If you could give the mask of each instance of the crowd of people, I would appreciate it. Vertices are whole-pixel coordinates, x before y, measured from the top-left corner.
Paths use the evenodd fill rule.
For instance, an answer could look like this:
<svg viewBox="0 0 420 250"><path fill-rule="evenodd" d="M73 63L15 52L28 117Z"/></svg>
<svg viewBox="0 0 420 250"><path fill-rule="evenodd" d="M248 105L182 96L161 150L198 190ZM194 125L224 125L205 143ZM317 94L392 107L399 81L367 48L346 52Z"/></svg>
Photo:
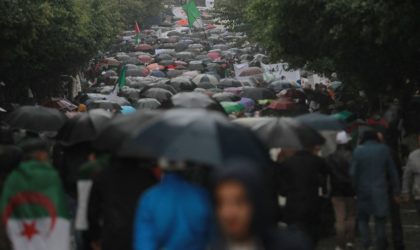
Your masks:
<svg viewBox="0 0 420 250"><path fill-rule="evenodd" d="M87 73L89 83L71 103L63 99L54 102L55 109L45 108L40 105L19 107L1 116L0 161L1 212L4 223L0 230L0 249L61 250L116 250L125 249L148 250L169 249L283 250L317 249L321 240L334 234L330 229L335 225L335 250L354 249L388 249L390 241L386 226L387 219L391 217L393 249L405 250L399 205L413 199L420 216L420 149L414 150L406 159L401 149L403 131L401 110L396 99L385 113L353 110L356 104L345 100L342 83L328 81L311 85L305 78L290 82L284 75L267 83L263 66L268 58L247 43L233 47L243 37L210 24L193 32L181 28L173 31L172 23L179 23L170 16L166 21L171 26L154 27L137 33L127 32L113 49L94 63ZM247 73L234 80L235 65L248 63ZM371 237L370 219L374 221L375 238ZM143 43L135 44L140 37Z"/></svg>

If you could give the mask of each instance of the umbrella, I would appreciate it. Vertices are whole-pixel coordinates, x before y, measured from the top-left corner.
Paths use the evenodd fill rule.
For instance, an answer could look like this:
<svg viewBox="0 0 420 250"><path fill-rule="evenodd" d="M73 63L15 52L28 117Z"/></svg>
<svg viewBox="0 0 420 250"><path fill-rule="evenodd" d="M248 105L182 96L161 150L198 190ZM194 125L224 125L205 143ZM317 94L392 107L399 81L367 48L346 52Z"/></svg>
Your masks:
<svg viewBox="0 0 420 250"><path fill-rule="evenodd" d="M136 109L134 107L130 106L122 106L121 109L121 113L124 114L128 114L136 112Z"/></svg>
<svg viewBox="0 0 420 250"><path fill-rule="evenodd" d="M140 55L139 57L138 55L138 59L141 63L145 64L150 63L154 60L153 59L151 56L145 55Z"/></svg>
<svg viewBox="0 0 420 250"><path fill-rule="evenodd" d="M199 75L201 73L197 71L188 71L186 72L185 72L181 75L184 76L188 77L193 78Z"/></svg>
<svg viewBox="0 0 420 250"><path fill-rule="evenodd" d="M170 91L165 89L159 88L152 88L148 89L141 94L144 97L149 98L153 98L162 103L169 101L173 95Z"/></svg>
<svg viewBox="0 0 420 250"><path fill-rule="evenodd" d="M166 76L165 73L159 70L155 70L153 71L152 71L150 75L154 77L163 78L167 77Z"/></svg>
<svg viewBox="0 0 420 250"><path fill-rule="evenodd" d="M245 110L245 108L241 103L235 102L222 102L220 103L224 109L227 114L228 112L228 114L241 112Z"/></svg>
<svg viewBox="0 0 420 250"><path fill-rule="evenodd" d="M288 98L283 98L276 100L270 103L271 104L267 107L270 109L277 110L289 110L295 108L296 104L294 101Z"/></svg>
<svg viewBox="0 0 420 250"><path fill-rule="evenodd" d="M221 58L221 54L218 52L209 52L207 55L210 59L215 60Z"/></svg>
<svg viewBox="0 0 420 250"><path fill-rule="evenodd" d="M176 89L172 86L167 84L164 82L160 82L156 83L153 83L148 85L147 87L150 88L159 88L170 91L172 94L176 94L177 93Z"/></svg>
<svg viewBox="0 0 420 250"><path fill-rule="evenodd" d="M242 71L239 75L240 77L244 77L258 75L263 74L263 70L261 68L257 67L250 67Z"/></svg>
<svg viewBox="0 0 420 250"><path fill-rule="evenodd" d="M223 93L218 93L213 95L212 97L219 102L232 102L240 100L240 97L232 93L225 92Z"/></svg>
<svg viewBox="0 0 420 250"><path fill-rule="evenodd" d="M58 133L56 139L62 144L66 146L74 145L79 143L92 141L102 131L106 125L112 118L112 114L104 110L91 110L91 111L77 115L72 118L68 120Z"/></svg>
<svg viewBox="0 0 420 250"><path fill-rule="evenodd" d="M209 74L201 74L193 78L193 82L197 84L198 85L202 83L208 83L212 85L215 88L219 82L216 76Z"/></svg>
<svg viewBox="0 0 420 250"><path fill-rule="evenodd" d="M155 60L159 61L168 60L172 60L173 58L170 54L162 53L163 54L159 54L155 56Z"/></svg>
<svg viewBox="0 0 420 250"><path fill-rule="evenodd" d="M176 58L179 60L190 60L194 57L192 53L190 52L180 52L176 54Z"/></svg>
<svg viewBox="0 0 420 250"><path fill-rule="evenodd" d="M175 88L178 92L185 91L192 91L197 87L195 83L192 82L189 78L181 77L172 78L169 84Z"/></svg>
<svg viewBox="0 0 420 250"><path fill-rule="evenodd" d="M157 100L153 98L144 98L139 100L138 100L135 106L136 106L137 109L156 109L160 107L161 105L161 103Z"/></svg>
<svg viewBox="0 0 420 250"><path fill-rule="evenodd" d="M239 104L240 103L244 106L246 111L248 111L248 112L253 110L254 109L256 104L255 101L249 98L245 98L243 97L239 100Z"/></svg>
<svg viewBox="0 0 420 250"><path fill-rule="evenodd" d="M118 104L114 102L112 102L108 100L98 100L96 101L90 102L87 106L88 110L99 109L108 110L110 111L115 110L119 111L121 110L121 106Z"/></svg>
<svg viewBox="0 0 420 250"><path fill-rule="evenodd" d="M266 99L275 99L277 98L274 91L273 93L273 91L266 88L244 88L242 93L242 97L250 98L256 101Z"/></svg>
<svg viewBox="0 0 420 250"><path fill-rule="evenodd" d="M224 112L223 108L218 102L211 98L207 95L201 93L195 92L183 92L185 93L180 93L175 95L171 98L173 105L177 108L191 108L204 109L222 112Z"/></svg>
<svg viewBox="0 0 420 250"><path fill-rule="evenodd" d="M143 67L139 67L136 69L127 69L126 74L126 76L144 77L148 75L150 72L147 68Z"/></svg>
<svg viewBox="0 0 420 250"><path fill-rule="evenodd" d="M227 88L231 88L242 87L242 86L241 82L235 79L231 78L225 78L221 80L217 86L219 88L223 89Z"/></svg>
<svg viewBox="0 0 420 250"><path fill-rule="evenodd" d="M181 68L181 66L177 66L175 70L168 70L166 74L168 78L172 78L177 77L182 75L185 71L181 70L177 70Z"/></svg>
<svg viewBox="0 0 420 250"><path fill-rule="evenodd" d="M164 158L171 161L191 162L213 166L218 166L223 167L229 160L236 159L241 159L259 163L264 166L270 162L267 150L254 135L252 132L247 129L232 123L223 115L217 112L201 110L194 110L174 109L166 112L157 119L146 126L140 131L124 142L118 154L124 157L139 157L146 156L158 158Z"/></svg>
<svg viewBox="0 0 420 250"><path fill-rule="evenodd" d="M349 122L356 119L356 115L354 113L347 111L343 111L332 115L334 117L345 122Z"/></svg>
<svg viewBox="0 0 420 250"><path fill-rule="evenodd" d="M231 87L223 89L223 91L229 93L233 93L233 94L241 96L240 95L242 94L243 88L244 87ZM219 85L218 86L219 88Z"/></svg>
<svg viewBox="0 0 420 250"><path fill-rule="evenodd" d="M282 148L303 149L307 149L314 146L324 145L325 139L315 130L294 119L285 117L279 118L264 117L262 118L243 118L235 120L235 122L249 127L256 132L263 141L271 148Z"/></svg>
<svg viewBox="0 0 420 250"><path fill-rule="evenodd" d="M346 126L344 122L332 116L316 113L312 113L308 114L302 115L296 118L299 121L310 127L319 131L327 131L325 130L332 131L342 131L346 129Z"/></svg>
<svg viewBox="0 0 420 250"><path fill-rule="evenodd" d="M281 92L282 90L289 89L293 87L292 83L287 81L279 80L280 81L275 81L269 84L268 88L271 89L277 93Z"/></svg>
<svg viewBox="0 0 420 250"><path fill-rule="evenodd" d="M149 51L154 50L153 46L152 46L148 44L141 44L135 47L137 48L134 48L138 51Z"/></svg>
<svg viewBox="0 0 420 250"><path fill-rule="evenodd" d="M164 70L165 68L165 66L160 65L156 63L155 63L148 65L146 68L151 71L158 70Z"/></svg>
<svg viewBox="0 0 420 250"><path fill-rule="evenodd" d="M132 113L125 115L119 115L109 122L107 124L92 143L92 145L95 149L100 151L115 152L128 137L137 131L138 131L149 122L157 117L160 113L156 111L147 110L149 111L140 111Z"/></svg>
<svg viewBox="0 0 420 250"><path fill-rule="evenodd" d="M51 131L57 131L63 126L67 119L65 115L57 110L49 108L38 106L23 106L18 108L11 113L6 117L5 122L9 125L14 128L20 129L24 129L36 132Z"/></svg>

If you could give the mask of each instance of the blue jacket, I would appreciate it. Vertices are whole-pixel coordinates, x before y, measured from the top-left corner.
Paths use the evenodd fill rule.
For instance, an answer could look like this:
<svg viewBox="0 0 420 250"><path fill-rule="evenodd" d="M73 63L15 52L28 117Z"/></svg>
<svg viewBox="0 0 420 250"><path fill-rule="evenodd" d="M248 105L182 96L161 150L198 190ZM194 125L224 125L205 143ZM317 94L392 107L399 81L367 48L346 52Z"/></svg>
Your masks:
<svg viewBox="0 0 420 250"><path fill-rule="evenodd" d="M394 195L398 195L400 192L400 187L398 173L392 158L390 151L386 145L372 141L368 141L362 145L358 146L355 151L353 157L350 172L357 196L358 207L358 211L379 217L384 217L388 215L389 211L389 188L391 187Z"/></svg>
<svg viewBox="0 0 420 250"><path fill-rule="evenodd" d="M166 173L161 183L157 184L144 194L140 200L136 215L134 234L134 250L157 250L161 249L170 250L202 250L207 247L213 226L212 207L208 193L203 189L187 182L180 176L174 173Z"/></svg>

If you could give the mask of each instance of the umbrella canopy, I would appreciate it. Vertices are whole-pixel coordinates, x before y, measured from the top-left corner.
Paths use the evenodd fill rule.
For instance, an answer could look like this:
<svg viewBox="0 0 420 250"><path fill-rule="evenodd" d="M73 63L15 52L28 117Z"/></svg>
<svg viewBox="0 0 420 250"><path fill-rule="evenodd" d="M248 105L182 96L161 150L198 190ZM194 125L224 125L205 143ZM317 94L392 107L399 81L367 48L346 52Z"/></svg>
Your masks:
<svg viewBox="0 0 420 250"><path fill-rule="evenodd" d="M325 140L317 131L309 127L294 119L282 117L283 118L272 118L264 117L262 118L244 118L235 120L236 123L244 125L254 130L268 147L273 148L307 149L314 146L318 146L324 144Z"/></svg>
<svg viewBox="0 0 420 250"><path fill-rule="evenodd" d="M240 103L245 107L245 111L251 111L255 108L256 102L253 100L249 98L245 98L243 97L239 100L239 104Z"/></svg>
<svg viewBox="0 0 420 250"><path fill-rule="evenodd" d="M165 68L165 66L157 64L158 63L155 63L148 65L146 68L151 71L158 70L164 70Z"/></svg>
<svg viewBox="0 0 420 250"><path fill-rule="evenodd" d="M209 52L207 55L210 59L215 60L221 58L221 54L219 52L213 51L215 52Z"/></svg>
<svg viewBox="0 0 420 250"><path fill-rule="evenodd" d="M63 127L62 127L57 135L56 139L62 144L66 146L69 146L84 142L88 142L94 140L99 133L103 130L106 125L112 118L112 113L108 112L104 110L96 109L98 110L92 110L86 113L80 114L75 116L67 121Z"/></svg>
<svg viewBox="0 0 420 250"><path fill-rule="evenodd" d="M9 125L14 128L21 129L25 129L31 131L37 132L50 131L58 131L65 123L67 119L65 115L56 109L47 108L39 106L23 106L18 108L11 113L6 117L5 122Z"/></svg>
<svg viewBox="0 0 420 250"><path fill-rule="evenodd" d="M153 83L148 85L148 88L159 88L164 89L169 91L173 94L176 94L177 93L176 89L172 86L167 84L164 82L156 82L158 83ZM145 88L144 92L146 90Z"/></svg>
<svg viewBox="0 0 420 250"><path fill-rule="evenodd" d="M151 72L150 75L151 76L160 78L164 78L166 77L165 73L159 70L155 70Z"/></svg>
<svg viewBox="0 0 420 250"><path fill-rule="evenodd" d="M193 78L193 82L199 86L202 83L209 83L213 85L213 88L215 88L219 82L216 76L209 74L201 74Z"/></svg>
<svg viewBox="0 0 420 250"><path fill-rule="evenodd" d="M149 51L154 50L153 46L152 46L148 44L141 44L135 47L137 48L134 48L138 51Z"/></svg>
<svg viewBox="0 0 420 250"><path fill-rule="evenodd" d="M250 67L246 69L241 72L239 76L244 77L258 75L263 74L263 70L261 68L257 67Z"/></svg>
<svg viewBox="0 0 420 250"><path fill-rule="evenodd" d="M279 80L280 81L275 81L269 84L268 88L269 88L276 92L277 93L281 92L283 90L292 88L293 86L291 82Z"/></svg>
<svg viewBox="0 0 420 250"><path fill-rule="evenodd" d="M195 83L191 82L193 81L188 78L182 77L178 77L171 79L171 80L169 84L175 88L178 92L187 91L192 91L197 87Z"/></svg>
<svg viewBox="0 0 420 250"><path fill-rule="evenodd" d="M250 98L256 101L266 99L275 99L277 98L275 92L272 91L272 90L265 88L244 88L242 93L242 97Z"/></svg>
<svg viewBox="0 0 420 250"><path fill-rule="evenodd" d="M288 98L283 98L276 100L270 103L271 104L267 107L270 109L277 110L289 110L295 108L296 104L294 101Z"/></svg>
<svg viewBox="0 0 420 250"><path fill-rule="evenodd" d="M87 106L88 110L99 109L101 109L110 111L117 110L115 111L119 111L121 110L121 106L118 104L117 103L106 100L98 100L96 101L90 102Z"/></svg>
<svg viewBox="0 0 420 250"><path fill-rule="evenodd" d="M299 121L310 127L319 131L342 131L346 129L346 124L342 121L332 116L316 113L312 113L308 114L302 115L296 118Z"/></svg>
<svg viewBox="0 0 420 250"><path fill-rule="evenodd" d="M130 106L122 106L121 109L121 113L124 114L128 114L136 112L136 109L134 107Z"/></svg>
<svg viewBox="0 0 420 250"><path fill-rule="evenodd" d="M334 117L345 122L349 122L356 119L356 115L354 113L347 111L343 111L332 115Z"/></svg>
<svg viewBox="0 0 420 250"><path fill-rule="evenodd" d="M144 98L139 100L138 100L135 106L136 106L137 109L156 109L160 107L161 105L161 103L157 100L153 98Z"/></svg>
<svg viewBox="0 0 420 250"><path fill-rule="evenodd" d="M222 102L220 103L224 109L227 114L228 112L228 114L241 112L245 110L245 108L241 103L235 102Z"/></svg>
<svg viewBox="0 0 420 250"><path fill-rule="evenodd" d="M163 103L169 101L173 95L170 91L165 89L159 88L150 88L142 93L141 95L144 97L149 98L153 98L157 100L161 103Z"/></svg>
<svg viewBox="0 0 420 250"><path fill-rule="evenodd" d="M168 70L166 74L168 78L174 78L182 75L185 71L181 70L178 70L184 66L177 66L176 69L172 70L174 69Z"/></svg>
<svg viewBox="0 0 420 250"><path fill-rule="evenodd" d="M218 93L211 96L219 102L231 102L240 100L240 97L232 93L225 92L223 93Z"/></svg>
<svg viewBox="0 0 420 250"><path fill-rule="evenodd" d="M139 130L150 121L157 117L160 113L156 111L147 110L149 111L140 111L126 115L120 115L111 120L98 135L96 139L91 143L96 150L110 152L115 152L121 145L129 136Z"/></svg>
<svg viewBox="0 0 420 250"><path fill-rule="evenodd" d="M156 120L124 142L119 152L119 156L134 157L148 156L158 158L164 158L171 161L191 162L203 164L211 166L218 166L222 167L230 160L239 158L257 162L263 165L267 164L269 160L267 151L250 130L231 123L225 116L219 113L201 110L193 110L175 109L166 112Z"/></svg>
<svg viewBox="0 0 420 250"><path fill-rule="evenodd" d="M150 63L154 60L153 59L151 56L147 55L140 55L139 57L138 55L138 59L141 63L145 64Z"/></svg>
<svg viewBox="0 0 420 250"><path fill-rule="evenodd" d="M211 98L207 95L201 93L195 92L183 92L185 93L180 93L175 95L171 98L173 103L174 107L179 108L191 108L204 109L222 112L224 112L223 108L218 102Z"/></svg>
<svg viewBox="0 0 420 250"><path fill-rule="evenodd" d="M219 88L223 89L227 88L231 88L242 87L242 86L241 82L235 79L231 78L225 78L221 80L217 86Z"/></svg>

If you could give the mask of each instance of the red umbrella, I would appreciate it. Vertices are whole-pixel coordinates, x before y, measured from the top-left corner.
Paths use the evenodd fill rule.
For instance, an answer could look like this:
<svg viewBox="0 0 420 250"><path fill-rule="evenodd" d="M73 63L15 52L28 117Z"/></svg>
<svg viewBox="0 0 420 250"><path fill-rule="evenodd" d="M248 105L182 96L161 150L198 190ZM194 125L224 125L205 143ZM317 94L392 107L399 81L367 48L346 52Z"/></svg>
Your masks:
<svg viewBox="0 0 420 250"><path fill-rule="evenodd" d="M213 24L208 24L206 27L207 30L214 29L217 27Z"/></svg>
<svg viewBox="0 0 420 250"><path fill-rule="evenodd" d="M139 61L144 64L149 63L151 63L153 59L152 58L151 56L145 55L142 55L138 56Z"/></svg>
<svg viewBox="0 0 420 250"><path fill-rule="evenodd" d="M165 67L156 63L152 64L151 64L147 66L147 69L151 71L156 70L164 70L165 68Z"/></svg>
<svg viewBox="0 0 420 250"><path fill-rule="evenodd" d="M219 52L213 51L214 52L209 52L207 55L210 59L215 60L221 58L221 56Z"/></svg>
<svg viewBox="0 0 420 250"><path fill-rule="evenodd" d="M149 51L154 49L151 45L147 44L142 44L138 45L135 49L135 50L140 51Z"/></svg>
<svg viewBox="0 0 420 250"><path fill-rule="evenodd" d="M275 110L289 110L294 108L296 104L291 99L287 98L282 98L272 102L268 107L269 108Z"/></svg>

